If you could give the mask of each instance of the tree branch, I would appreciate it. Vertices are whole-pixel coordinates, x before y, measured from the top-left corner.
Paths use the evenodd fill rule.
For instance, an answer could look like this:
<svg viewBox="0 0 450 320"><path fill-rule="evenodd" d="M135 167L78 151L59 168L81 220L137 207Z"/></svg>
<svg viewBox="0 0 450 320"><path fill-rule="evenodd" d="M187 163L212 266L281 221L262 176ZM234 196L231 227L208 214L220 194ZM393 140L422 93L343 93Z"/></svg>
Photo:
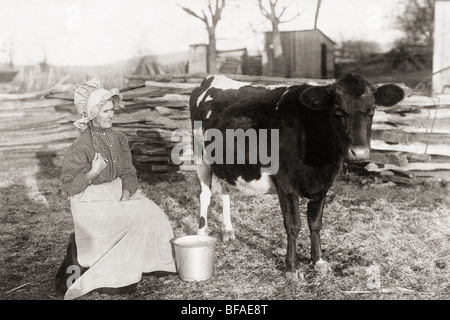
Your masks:
<svg viewBox="0 0 450 320"><path fill-rule="evenodd" d="M270 6L272 19L276 18L274 17L278 18L278 16L276 14L276 7L278 3L278 0L273 0L275 1L270 0Z"/></svg>
<svg viewBox="0 0 450 320"><path fill-rule="evenodd" d="M213 16L212 14L213 22L214 25L215 27L221 18L222 14L222 12L226 4L226 0L222 0L222 2L223 3L219 4L220 0L216 0L216 4L215 13Z"/></svg>
<svg viewBox="0 0 450 320"><path fill-rule="evenodd" d="M274 7L275 8L278 2L278 0L270 0L270 5Z"/></svg>
<svg viewBox="0 0 450 320"><path fill-rule="evenodd" d="M285 20L282 21L281 19L284 14L285 14L287 9L295 3L297 1L292 1L291 3L286 6L284 6L279 16L280 22L278 23L286 23L291 21L298 17L301 13L297 11L297 14L293 17L289 19Z"/></svg>
<svg viewBox="0 0 450 320"><path fill-rule="evenodd" d="M279 14L279 18L283 18L282 17L288 8L294 3L295 3L295 0L293 1L286 6L283 7L281 13Z"/></svg>
<svg viewBox="0 0 450 320"><path fill-rule="evenodd" d="M209 22L207 12L206 14L205 9L202 9L203 17L204 17L204 21L208 21L204 23L208 26L206 27L210 27L211 26ZM212 18L211 19L212 21Z"/></svg>
<svg viewBox="0 0 450 320"><path fill-rule="evenodd" d="M263 14L263 16L270 20L273 18L271 16L265 8L262 3L262 0L258 0L258 5L262 14Z"/></svg>
<svg viewBox="0 0 450 320"><path fill-rule="evenodd" d="M301 15L301 13L297 13L296 15L289 19L285 20L280 20L279 22L280 24L287 23L295 19Z"/></svg>
<svg viewBox="0 0 450 320"><path fill-rule="evenodd" d="M190 15L195 17L195 18L199 19L207 25L209 25L209 23L206 16L204 12L203 11L204 16L202 17L195 12L188 8L184 7L179 4L178 4L184 11Z"/></svg>
<svg viewBox="0 0 450 320"><path fill-rule="evenodd" d="M319 16L320 9L322 2L322 0L317 0L316 10L315 15L314 25L314 29L317 29L318 18Z"/></svg>
<svg viewBox="0 0 450 320"><path fill-rule="evenodd" d="M218 10L220 17L221 15L223 10L226 5L226 0L222 0L222 5L220 6L218 6Z"/></svg>
<svg viewBox="0 0 450 320"><path fill-rule="evenodd" d="M212 18L214 17L215 13L213 10L211 0L209 0L207 6L207 7ZM216 9L217 7L217 3L216 4ZM206 15L205 12L204 15ZM215 1L217 2L217 0Z"/></svg>

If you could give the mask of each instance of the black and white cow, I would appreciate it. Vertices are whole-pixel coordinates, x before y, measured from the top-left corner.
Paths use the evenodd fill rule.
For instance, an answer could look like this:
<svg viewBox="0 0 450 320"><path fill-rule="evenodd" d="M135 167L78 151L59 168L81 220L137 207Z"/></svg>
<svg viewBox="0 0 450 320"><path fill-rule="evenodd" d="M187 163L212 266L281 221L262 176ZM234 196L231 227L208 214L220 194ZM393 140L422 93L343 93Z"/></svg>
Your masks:
<svg viewBox="0 0 450 320"><path fill-rule="evenodd" d="M311 257L316 269L323 274L330 268L322 258L320 231L322 227L322 216L326 195L340 169L344 159L357 161L369 158L372 119L376 106L391 106L404 99L404 92L398 85L388 84L376 87L359 75L348 75L330 85L314 86L308 84L269 88L238 82L222 76L209 76L193 92L190 99L190 109L194 135L194 144L201 143L204 152L197 159L197 171L201 186L200 201L200 217L198 234L208 234L207 213L210 202L212 179L216 178L222 188L223 211L222 230L224 241L235 238L230 218L230 192L237 190L242 193L254 194L277 193L287 234L286 277L297 279L296 243L300 228L299 195L308 199L307 216L311 237ZM208 146L222 144L224 149L232 150L229 146L234 146L235 138L226 134L239 128L246 132L250 129L257 133L257 141L246 143L243 150L236 149L232 158L219 150L210 151L210 159L206 162L205 157ZM267 170L268 162L263 163L258 156L250 161L255 152L260 153L265 143L268 149L263 151L278 157L272 159L271 170ZM236 163L238 151L244 151L245 162ZM214 135L208 137L207 132L214 128ZM223 141L215 141L221 132ZM261 128L266 130L263 136Z"/></svg>

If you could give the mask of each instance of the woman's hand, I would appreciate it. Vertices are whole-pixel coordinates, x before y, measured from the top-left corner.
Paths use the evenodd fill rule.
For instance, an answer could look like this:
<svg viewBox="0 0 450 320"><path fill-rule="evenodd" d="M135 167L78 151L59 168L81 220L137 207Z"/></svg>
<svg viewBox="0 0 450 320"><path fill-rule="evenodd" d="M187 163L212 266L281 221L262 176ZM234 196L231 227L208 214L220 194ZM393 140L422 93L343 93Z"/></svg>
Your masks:
<svg viewBox="0 0 450 320"><path fill-rule="evenodd" d="M121 197L120 201L128 201L131 195L131 192L127 189L123 189L122 193L122 197Z"/></svg>
<svg viewBox="0 0 450 320"><path fill-rule="evenodd" d="M104 159L101 153L95 153L95 156L93 160L92 159L91 169L86 175L86 177L89 181L89 183L104 169L107 167L108 160Z"/></svg>

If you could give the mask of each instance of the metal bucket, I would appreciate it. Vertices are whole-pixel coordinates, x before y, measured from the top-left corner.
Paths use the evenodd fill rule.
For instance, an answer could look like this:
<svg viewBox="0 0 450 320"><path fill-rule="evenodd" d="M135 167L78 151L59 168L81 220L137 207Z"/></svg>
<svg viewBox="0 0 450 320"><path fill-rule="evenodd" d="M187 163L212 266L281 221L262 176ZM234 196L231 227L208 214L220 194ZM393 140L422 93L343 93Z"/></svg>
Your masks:
<svg viewBox="0 0 450 320"><path fill-rule="evenodd" d="M198 281L207 280L213 276L214 252L216 239L208 236L196 235L191 235L189 236L183 236L176 239L173 242L175 249L176 264L178 275L182 281Z"/></svg>

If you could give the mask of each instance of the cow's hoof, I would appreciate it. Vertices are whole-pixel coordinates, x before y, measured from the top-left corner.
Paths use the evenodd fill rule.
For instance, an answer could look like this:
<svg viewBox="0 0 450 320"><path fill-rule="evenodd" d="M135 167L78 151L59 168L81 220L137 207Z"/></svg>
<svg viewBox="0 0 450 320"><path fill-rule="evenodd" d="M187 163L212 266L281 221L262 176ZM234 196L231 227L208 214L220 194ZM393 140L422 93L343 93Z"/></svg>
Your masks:
<svg viewBox="0 0 450 320"><path fill-rule="evenodd" d="M286 274L286 279L292 281L303 281L304 279L304 275L302 271L300 270L297 270L293 271L287 271Z"/></svg>
<svg viewBox="0 0 450 320"><path fill-rule="evenodd" d="M331 269L328 263L325 261L321 259L319 259L315 264L314 270L315 269L319 274L319 275L323 276L328 274L331 270Z"/></svg>
<svg viewBox="0 0 450 320"><path fill-rule="evenodd" d="M223 242L228 242L236 240L236 239L234 231L227 231L222 233Z"/></svg>

